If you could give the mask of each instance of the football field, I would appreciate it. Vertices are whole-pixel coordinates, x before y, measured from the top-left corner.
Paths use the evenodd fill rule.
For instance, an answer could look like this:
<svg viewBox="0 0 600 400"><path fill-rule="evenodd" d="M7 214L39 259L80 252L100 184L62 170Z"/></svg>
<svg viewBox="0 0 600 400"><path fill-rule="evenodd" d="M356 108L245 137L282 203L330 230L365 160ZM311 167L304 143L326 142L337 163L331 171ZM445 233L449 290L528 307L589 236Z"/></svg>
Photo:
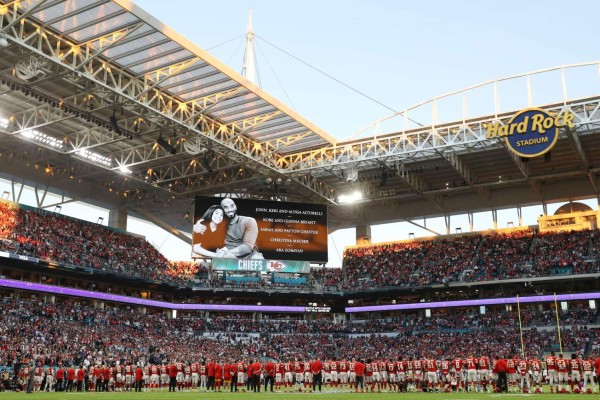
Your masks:
<svg viewBox="0 0 600 400"><path fill-rule="evenodd" d="M241 400L250 399L266 399L270 400L301 399L311 400L320 399L333 399L338 400L353 399L376 400L403 399L410 400L441 399L453 399L457 400L468 399L480 399L485 398L489 399L537 397L544 400L576 398L593 398L599 395L563 394L559 395L547 393L534 395L530 394L498 394L466 393L345 393L324 392L320 393L231 393L208 393L186 392L182 393L156 392L144 392L78 393L35 393L31 394L10 392L0 392L0 399L4 400L25 399L34 399L65 400L81 398L87 400L123 399L134 400L146 400L179 399L183 400L200 399L216 400L237 399Z"/></svg>

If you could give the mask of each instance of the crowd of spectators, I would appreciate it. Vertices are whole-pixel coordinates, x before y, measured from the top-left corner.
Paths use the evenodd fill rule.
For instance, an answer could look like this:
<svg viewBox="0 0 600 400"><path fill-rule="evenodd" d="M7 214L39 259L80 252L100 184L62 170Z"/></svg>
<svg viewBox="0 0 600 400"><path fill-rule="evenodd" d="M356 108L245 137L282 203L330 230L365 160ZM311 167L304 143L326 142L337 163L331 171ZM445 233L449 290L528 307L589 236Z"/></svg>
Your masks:
<svg viewBox="0 0 600 400"><path fill-rule="evenodd" d="M481 316L471 310L457 310L427 318L411 312L394 319L388 319L335 323L330 317L308 322L295 315L285 319L255 320L252 314L187 315L173 319L160 312L146 313L125 306L97 308L83 299L57 298L53 304L34 297L28 298L6 297L2 301L0 311L0 366L9 366L32 357L46 365L79 365L87 361L104 362L127 361L160 363L164 360L197 360L201 358L245 359L249 357L302 358L318 355L328 358L420 356L430 355L441 356L462 354L467 350L477 354L520 353L520 335L515 313L495 310ZM562 349L583 353L589 349L598 331L587 326L597 317L582 306L576 306L567 312L561 311L561 318L572 323L562 329ZM522 331L527 354L538 356L544 351L555 350L558 342L556 329L542 329L547 324L552 325L551 311L529 311L524 312L529 329Z"/></svg>
<svg viewBox="0 0 600 400"><path fill-rule="evenodd" d="M346 288L363 289L392 286L401 287L410 287L457 282L466 282L548 276L558 274L571 274L596 273L600 272L600 240L598 231L547 232L541 233L531 229L525 229L506 232L494 232L487 234L469 234L424 241L417 240L386 244L350 248L346 250L344 256L347 280Z"/></svg>

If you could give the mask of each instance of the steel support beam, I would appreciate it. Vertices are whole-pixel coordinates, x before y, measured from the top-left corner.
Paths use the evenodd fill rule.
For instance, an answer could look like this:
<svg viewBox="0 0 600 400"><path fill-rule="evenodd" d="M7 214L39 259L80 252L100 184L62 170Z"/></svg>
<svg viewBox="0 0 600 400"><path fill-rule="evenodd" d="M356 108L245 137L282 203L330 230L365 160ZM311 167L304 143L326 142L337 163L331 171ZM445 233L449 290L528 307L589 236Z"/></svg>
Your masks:
<svg viewBox="0 0 600 400"><path fill-rule="evenodd" d="M581 160L583 168L594 190L594 192L598 194L599 192L595 179L595 175L592 173L589 160L582 145L577 132L572 130L567 126L565 129L566 134L569 139L574 145L577 151L578 155Z"/></svg>
<svg viewBox="0 0 600 400"><path fill-rule="evenodd" d="M145 218L149 221L171 234L178 238L184 242L190 245L192 244L192 239L188 236L183 233L178 229L170 225L160 218L158 218L155 214L151 213L146 210L142 208L132 208L132 210Z"/></svg>
<svg viewBox="0 0 600 400"><path fill-rule="evenodd" d="M64 73L81 74L87 81L92 82L97 86L119 96L124 102L135 104L163 119L186 130L200 138L216 152L226 157L240 158L254 169L265 175L280 172L276 161L280 158L277 154L269 153L272 147L264 146L242 133L250 131L256 126L278 115L281 111L277 110L273 112L230 123L223 123L203 113L207 105L196 102L184 102L153 86L156 82L132 75L114 66L110 66L97 57L86 56L97 53L97 49L91 42L76 47L46 27L40 25L25 17L22 23L8 29L4 33L26 50L44 58L60 68L64 69ZM324 191L318 189L320 185L317 177L297 180L310 193L322 195L325 200L334 203L337 196L333 188ZM18 14L18 6L14 13L0 16L0 26L5 25L6 20Z"/></svg>
<svg viewBox="0 0 600 400"><path fill-rule="evenodd" d="M490 197L489 189L475 186L478 180L476 175L465 161L459 156L452 151L448 151L444 152L440 152L440 155L460 174L470 187L476 191L485 201L489 203Z"/></svg>

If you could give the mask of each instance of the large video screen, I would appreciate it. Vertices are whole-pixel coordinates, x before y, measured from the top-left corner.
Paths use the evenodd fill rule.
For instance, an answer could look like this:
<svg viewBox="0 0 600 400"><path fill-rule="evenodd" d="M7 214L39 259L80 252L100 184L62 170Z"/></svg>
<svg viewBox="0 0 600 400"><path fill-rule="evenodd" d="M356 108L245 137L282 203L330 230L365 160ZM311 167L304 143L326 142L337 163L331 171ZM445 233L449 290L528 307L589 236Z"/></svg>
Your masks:
<svg viewBox="0 0 600 400"><path fill-rule="evenodd" d="M192 251L193 258L232 258L252 260L290 260L316 262L327 262L327 205L266 201L213 197L196 197L195 204Z"/></svg>

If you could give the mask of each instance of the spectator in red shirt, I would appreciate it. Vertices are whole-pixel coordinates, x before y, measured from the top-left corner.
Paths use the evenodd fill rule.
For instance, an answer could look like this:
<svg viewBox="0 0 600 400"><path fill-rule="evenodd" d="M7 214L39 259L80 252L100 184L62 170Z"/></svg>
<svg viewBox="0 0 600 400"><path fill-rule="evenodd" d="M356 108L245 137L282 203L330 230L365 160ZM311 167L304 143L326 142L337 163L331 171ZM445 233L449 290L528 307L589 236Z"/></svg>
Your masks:
<svg viewBox="0 0 600 400"><path fill-rule="evenodd" d="M71 392L73 391L73 385L75 378L75 370L72 366L68 369L67 374L67 380L66 391Z"/></svg>
<svg viewBox="0 0 600 400"><path fill-rule="evenodd" d="M169 392L173 391L174 393L176 390L177 383L176 379L177 373L177 368L175 362L172 362L169 367L169 379L170 377L169 386Z"/></svg>
<svg viewBox="0 0 600 400"><path fill-rule="evenodd" d="M254 366L253 361L254 360L250 359L247 366L247 375L246 390L249 391L254 391Z"/></svg>
<svg viewBox="0 0 600 400"><path fill-rule="evenodd" d="M495 371L498 377L497 383L497 387L500 392L504 392L508 393L507 380L507 367L508 369L507 363L505 359L498 356L496 356L496 360Z"/></svg>
<svg viewBox="0 0 600 400"><path fill-rule="evenodd" d="M138 365L135 371L135 381L136 379L135 386L135 391L137 392L141 392L143 380L143 371L140 365Z"/></svg>
<svg viewBox="0 0 600 400"><path fill-rule="evenodd" d="M261 386L261 382L260 382L262 366L259 360L257 359L253 365L254 386L253 390L255 391L253 392L260 392Z"/></svg>
<svg viewBox="0 0 600 400"><path fill-rule="evenodd" d="M56 383L56 391L63 391L64 387L65 370L61 364L58 369L56 373L56 378L57 382Z"/></svg>
<svg viewBox="0 0 600 400"><path fill-rule="evenodd" d="M79 368L77 371L77 392L82 392L84 389L84 385L87 369L86 367L82 367L84 368ZM87 382L85 385L87 386Z"/></svg>
<svg viewBox="0 0 600 400"><path fill-rule="evenodd" d="M266 393L269 385L270 385L270 391L273 392L274 381L275 375L275 364L271 361L269 360L265 365L265 384L264 388Z"/></svg>
<svg viewBox="0 0 600 400"><path fill-rule="evenodd" d="M364 378L365 364L361 361L363 360L358 360L355 365L356 383L355 382L356 388L356 392L358 392L358 389L360 385L360 387L363 393L364 393Z"/></svg>
<svg viewBox="0 0 600 400"><path fill-rule="evenodd" d="M221 392L221 389L223 373L223 366L221 363L217 362L214 365L214 381L215 391Z"/></svg>
<svg viewBox="0 0 600 400"><path fill-rule="evenodd" d="M215 363L211 360L209 358L207 366L207 391L213 390L214 392L215 388Z"/></svg>
<svg viewBox="0 0 600 400"><path fill-rule="evenodd" d="M311 371L313 375L313 391L317 391L316 390L317 385L320 393L322 390L322 373L323 365L320 359L320 357L317 357L315 361L311 364Z"/></svg>

